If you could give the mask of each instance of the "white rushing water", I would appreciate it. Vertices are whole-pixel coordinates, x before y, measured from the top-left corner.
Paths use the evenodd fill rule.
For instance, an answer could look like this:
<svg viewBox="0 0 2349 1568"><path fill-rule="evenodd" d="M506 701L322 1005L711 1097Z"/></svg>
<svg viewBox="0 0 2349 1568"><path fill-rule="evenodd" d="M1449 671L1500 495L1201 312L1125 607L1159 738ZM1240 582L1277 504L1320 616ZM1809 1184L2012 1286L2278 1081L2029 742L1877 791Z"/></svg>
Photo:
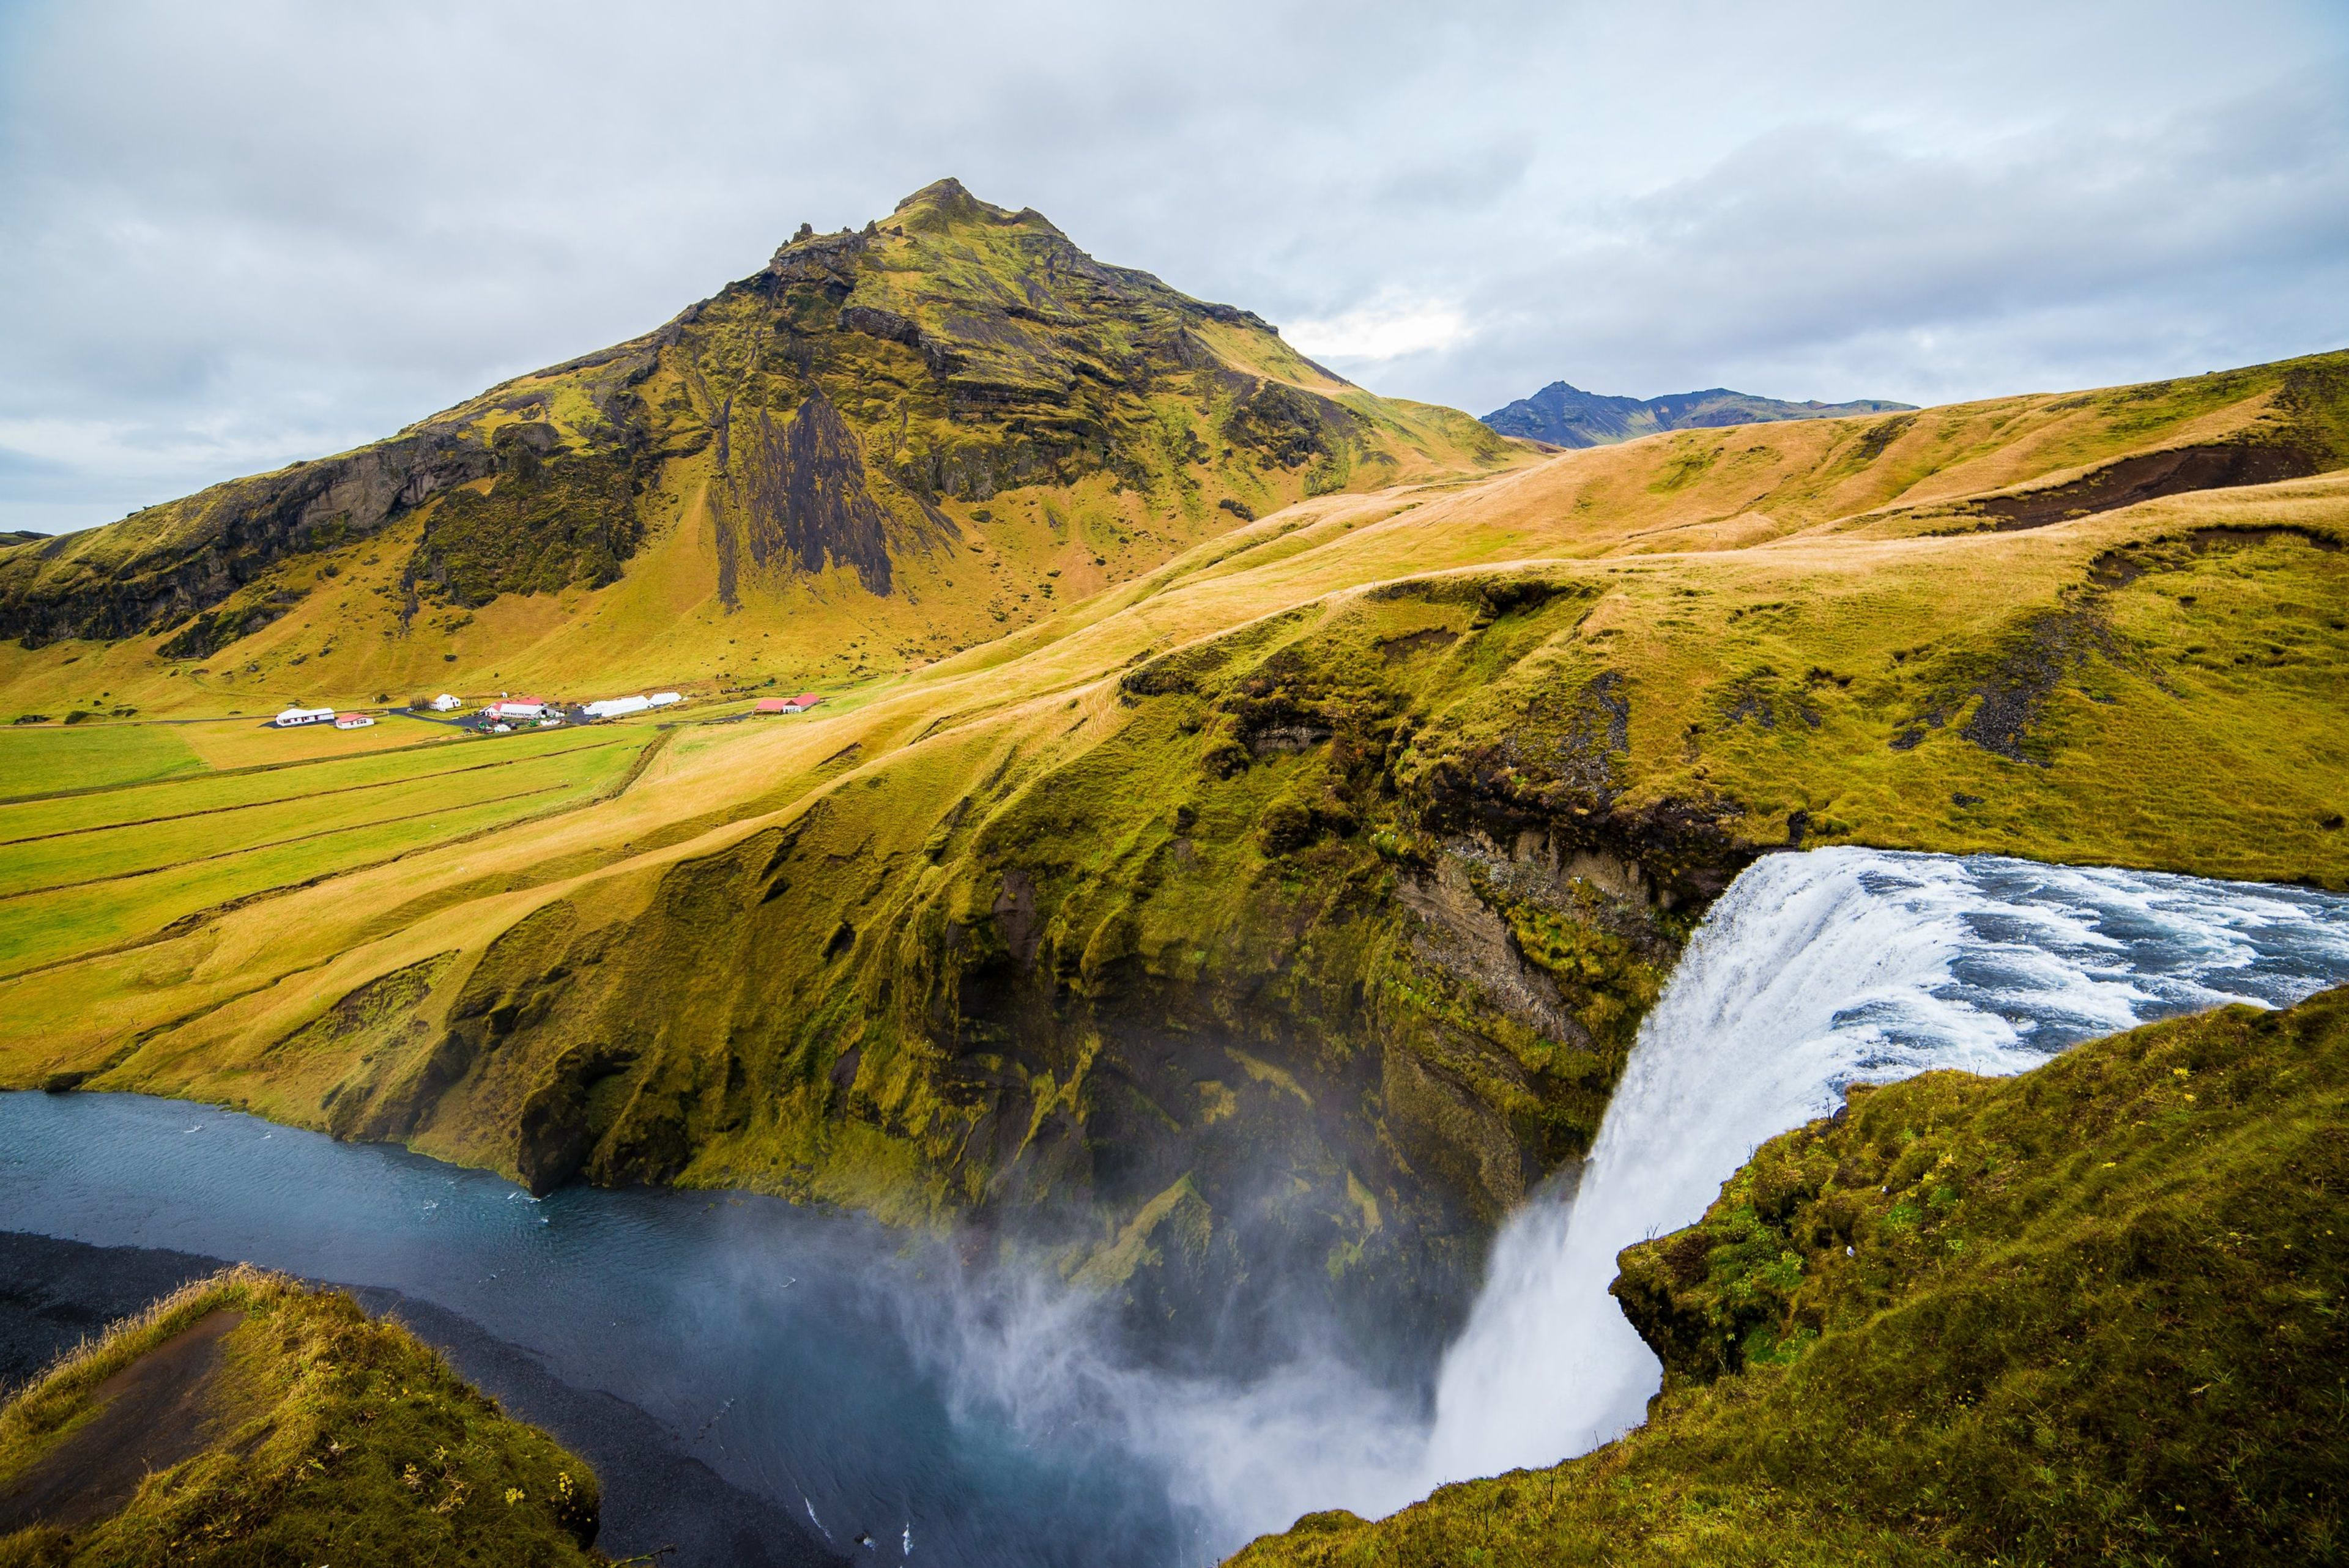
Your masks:
<svg viewBox="0 0 2349 1568"><path fill-rule="evenodd" d="M1845 1088L1942 1068L2003 1075L2029 1068L2064 1046L2157 1018L2238 1000L2282 1006L2349 976L2349 899L2301 890L2119 871L1839 848L1766 857L1742 874L1711 912L1640 1032L1573 1200L1534 1202L1504 1225L1469 1322L1443 1363L1433 1426L1418 1474L1378 1500L1391 1508L1441 1482L1556 1461L1608 1441L1640 1420L1661 1369L1607 1292L1621 1248L1692 1222L1759 1142L1835 1109Z"/></svg>

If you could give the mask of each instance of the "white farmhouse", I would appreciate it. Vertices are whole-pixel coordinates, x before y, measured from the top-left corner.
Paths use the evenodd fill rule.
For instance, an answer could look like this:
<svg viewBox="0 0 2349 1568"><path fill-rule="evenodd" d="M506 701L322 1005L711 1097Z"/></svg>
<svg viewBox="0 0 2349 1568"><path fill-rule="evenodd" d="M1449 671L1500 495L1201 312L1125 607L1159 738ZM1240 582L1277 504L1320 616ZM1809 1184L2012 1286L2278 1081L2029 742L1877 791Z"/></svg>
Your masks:
<svg viewBox="0 0 2349 1568"><path fill-rule="evenodd" d="M453 694L443 693L433 698L429 705L433 711L445 713L454 710L462 705L460 699Z"/></svg>
<svg viewBox="0 0 2349 1568"><path fill-rule="evenodd" d="M295 706L282 710L272 722L276 727L291 727L334 721L337 714L332 707L305 707Z"/></svg>

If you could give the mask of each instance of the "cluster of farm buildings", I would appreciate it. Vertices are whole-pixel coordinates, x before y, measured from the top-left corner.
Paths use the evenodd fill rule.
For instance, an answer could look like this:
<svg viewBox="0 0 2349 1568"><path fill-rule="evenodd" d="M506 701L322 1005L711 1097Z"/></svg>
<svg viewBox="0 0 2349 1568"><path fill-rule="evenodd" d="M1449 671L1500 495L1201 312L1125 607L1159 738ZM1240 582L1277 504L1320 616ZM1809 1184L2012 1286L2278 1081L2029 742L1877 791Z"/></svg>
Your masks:
<svg viewBox="0 0 2349 1568"><path fill-rule="evenodd" d="M486 705L464 722L484 733L506 733L522 727L547 727L591 723L674 706L684 700L679 693L669 691L574 704L526 695L507 696ZM448 712L462 705L449 694L443 694L430 704L437 711Z"/></svg>
<svg viewBox="0 0 2349 1568"><path fill-rule="evenodd" d="M502 695L458 722L485 734L505 734L520 727L551 727L613 719L678 705L684 700L678 692L668 691L570 704L527 695ZM340 712L331 707L310 707L295 705L282 710L271 723L281 728L331 723L337 730L372 727L377 717L367 712ZM824 700L814 693L759 700L754 711L761 714L795 714L808 710ZM450 714L465 706L462 698L445 693L416 706L441 714Z"/></svg>

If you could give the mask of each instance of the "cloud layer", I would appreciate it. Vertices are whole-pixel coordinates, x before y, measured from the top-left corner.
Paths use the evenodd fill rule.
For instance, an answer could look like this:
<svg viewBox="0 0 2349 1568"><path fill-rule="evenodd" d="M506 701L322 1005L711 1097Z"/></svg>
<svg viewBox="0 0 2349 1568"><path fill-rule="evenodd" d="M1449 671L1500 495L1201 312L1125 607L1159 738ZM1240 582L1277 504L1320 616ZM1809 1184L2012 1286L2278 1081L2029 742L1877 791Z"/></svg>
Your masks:
<svg viewBox="0 0 2349 1568"><path fill-rule="evenodd" d="M2349 30L2326 0L2111 5L1981 3L1943 17L1832 0L1793 6L1490 5L1439 20L1424 6L1217 0L1177 9L1040 0L824 6L720 0L652 8L587 0L560 11L496 0L367 8L237 0L202 8L133 0L16 1L0 26L0 527L83 527L212 480L369 439L510 375L643 330L757 265L798 222L858 223L946 172L1002 204L1038 206L1094 253L1260 312L1366 385L1484 411L1554 378L1640 397L1717 383L1775 396L1929 401L2190 372L2349 344Z"/></svg>

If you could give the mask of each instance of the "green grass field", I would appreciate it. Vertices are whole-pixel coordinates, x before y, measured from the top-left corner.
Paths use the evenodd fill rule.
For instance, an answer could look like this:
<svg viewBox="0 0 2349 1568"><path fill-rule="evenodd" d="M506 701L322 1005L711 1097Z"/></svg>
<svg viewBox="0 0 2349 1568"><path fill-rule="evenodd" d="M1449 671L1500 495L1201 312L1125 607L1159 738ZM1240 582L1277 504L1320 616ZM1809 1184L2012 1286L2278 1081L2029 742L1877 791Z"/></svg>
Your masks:
<svg viewBox="0 0 2349 1568"><path fill-rule="evenodd" d="M81 726L12 726L0 729L0 798L14 799L64 790L119 787L202 770L204 764L174 727L150 725L111 724Z"/></svg>
<svg viewBox="0 0 2349 1568"><path fill-rule="evenodd" d="M11 973L153 933L186 915L276 888L295 885L595 799L619 782L657 732L647 726L547 731L140 785L0 807L0 969ZM125 727L89 735L112 746L93 748L70 730L21 738L27 741L71 742L100 776L121 777L149 749L141 730Z"/></svg>

